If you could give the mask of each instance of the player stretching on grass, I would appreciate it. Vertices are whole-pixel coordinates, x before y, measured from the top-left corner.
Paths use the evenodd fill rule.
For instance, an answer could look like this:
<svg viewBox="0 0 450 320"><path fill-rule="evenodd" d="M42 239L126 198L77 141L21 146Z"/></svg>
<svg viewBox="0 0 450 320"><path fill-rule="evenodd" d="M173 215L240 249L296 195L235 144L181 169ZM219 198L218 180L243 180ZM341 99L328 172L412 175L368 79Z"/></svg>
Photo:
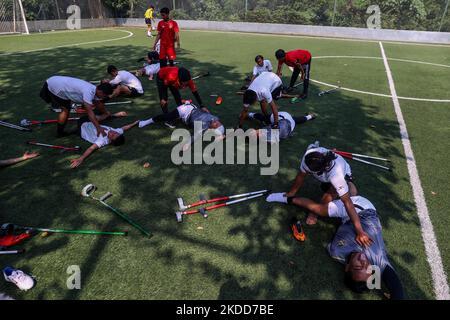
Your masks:
<svg viewBox="0 0 450 320"><path fill-rule="evenodd" d="M392 299L404 299L404 294L401 282L397 274L389 261L382 235L382 228L375 206L367 199L360 196L352 196L350 199L358 215L361 227L374 242L369 246L362 246L358 240L355 241L356 234L354 224L350 219L345 205L342 199L320 204L306 198L294 197L288 197L283 193L274 193L267 197L267 202L277 202L293 204L323 217L340 218L342 222L335 235L333 240L328 246L328 252L332 258L345 265L345 284L354 292L361 293L368 290L367 281L372 274L373 265L379 268L381 273L381 279L384 283L389 291L389 297ZM337 197L336 193L333 197Z"/></svg>
<svg viewBox="0 0 450 320"><path fill-rule="evenodd" d="M278 109L275 101L282 97L282 80L275 74L271 72L264 72L253 81L249 87L244 93L243 100L243 109L241 112L239 120L239 128L242 128L243 122L247 117L249 108L258 101L260 104L261 110L266 120L266 124L270 123L269 115L267 111L267 104L270 104L274 118L272 125L272 128L277 129L279 124Z"/></svg>
<svg viewBox="0 0 450 320"><path fill-rule="evenodd" d="M281 49L276 51L275 55L278 61L277 75L281 76L283 74L281 73L283 62L290 67L294 68L289 87L286 92L292 91L300 73L301 73L301 79L303 82L303 92L300 98L305 99L307 98L308 92L310 75L310 71L312 56L310 52L305 50L297 50L286 52Z"/></svg>
<svg viewBox="0 0 450 320"><path fill-rule="evenodd" d="M25 152L22 157L12 159L4 160L0 160L0 168L10 166L27 160L35 158L39 156L39 153L32 152L34 153Z"/></svg>
<svg viewBox="0 0 450 320"><path fill-rule="evenodd" d="M163 113L168 113L168 90L170 90L178 106L183 104L181 96L179 89L183 89L189 87L200 107L203 108L205 107L199 94L196 86L192 78L190 73L187 69L183 68L173 67L165 67L160 70L157 76L157 85L160 99L160 103ZM173 128L173 124L171 122L167 122L166 125Z"/></svg>
<svg viewBox="0 0 450 320"><path fill-rule="evenodd" d="M146 62L142 68L135 71L136 76L144 76L142 75L148 76L149 81L153 80L154 75L156 75L160 70L159 54L155 51L151 51L150 53L149 51L145 59Z"/></svg>
<svg viewBox="0 0 450 320"><path fill-rule="evenodd" d="M252 76L252 78L248 77L245 79L249 84L245 86L242 87L241 90L245 90L248 89L248 85L250 85L254 80L257 77L262 73L265 72L272 72L273 70L270 60L265 60L263 56L262 55L258 55L254 58L256 63L253 69Z"/></svg>
<svg viewBox="0 0 450 320"><path fill-rule="evenodd" d="M124 70L119 71L115 66L111 65L107 67L107 72L112 78L112 80L103 80L102 82L111 84L114 89L113 93L109 97L110 99L123 95L127 96L131 98L142 96L144 92L142 85L140 81L136 76L129 72Z"/></svg>
<svg viewBox="0 0 450 320"><path fill-rule="evenodd" d="M71 160L71 168L78 168L84 161L88 157L95 151L110 144L117 146L123 145L125 142L124 132L129 130L138 124L138 121L132 123L121 128L114 128L102 125L102 129L106 132L106 136L97 136L95 125L91 122L89 118L85 116L78 120L78 135L83 139L93 144L85 151L81 157ZM127 116L126 112L119 112L111 116L115 118ZM100 122L110 117L109 115L103 115L98 117L98 121Z"/></svg>
<svg viewBox="0 0 450 320"><path fill-rule="evenodd" d="M149 37L153 37L152 32L152 25L154 17L153 18L154 10L154 6L152 5L150 5L148 9L146 11L144 15L145 17L145 22L147 26L147 36Z"/></svg>
<svg viewBox="0 0 450 320"><path fill-rule="evenodd" d="M67 123L71 109L72 103L81 104L86 111L89 118L95 127L97 132L97 136L106 134L99 124L93 110L95 107L102 115L109 116L110 114L105 108L103 100L113 93L113 89L111 85L107 83L101 84L97 87L86 81L75 78L63 76L54 76L46 80L39 96L54 109L60 108L63 111L58 115L57 132L57 136L62 137L70 134L63 131Z"/></svg>
<svg viewBox="0 0 450 320"><path fill-rule="evenodd" d="M180 43L179 28L177 23L169 17L170 12L169 8L165 7L160 10L162 20L158 24L157 31L158 29L158 34L156 37L154 46L152 50L156 50L156 47L160 39L160 58L161 68L167 67L167 60L169 60L170 66L174 66L174 60L176 59L175 42L180 49Z"/></svg>
<svg viewBox="0 0 450 320"><path fill-rule="evenodd" d="M270 118L270 122L271 126L265 127L261 129L254 131L257 137L266 141L270 143L277 143L281 140L286 139L292 136L294 130L297 124L302 124L308 121L316 118L316 114L308 114L305 116L298 117L294 117L287 112L278 112L279 122L279 132L275 133L272 128L274 122L274 118L273 113ZM250 119L254 119L260 121L264 126L266 123L266 118L263 114L259 113L249 113L248 116Z"/></svg>
<svg viewBox="0 0 450 320"><path fill-rule="evenodd" d="M218 117L211 114L205 107L201 108L198 108L194 105L190 103L186 103L181 105L176 109L169 113L165 113L140 122L139 123L139 129L154 123L169 122L173 122L178 119L180 119L188 126L195 128L194 123L197 122L201 122L201 130L197 132L194 132L190 142L183 146L183 150L186 151L194 141L202 137L205 131L209 129L214 130L215 135L222 138L225 133L225 129Z"/></svg>
<svg viewBox="0 0 450 320"><path fill-rule="evenodd" d="M328 203L336 198L336 194L341 199L346 209L347 213L354 225L357 236L356 241L361 245L370 246L371 240L362 228L354 206L350 198L357 195L357 189L353 182L351 169L348 163L340 156L325 148L319 147L318 142L309 146L302 160L299 172L290 190L286 195L289 198L294 197L298 191L303 185L306 175L312 175L322 183L321 188L324 193L322 197L321 203ZM317 222L317 215L310 213L307 219L307 224L312 225Z"/></svg>

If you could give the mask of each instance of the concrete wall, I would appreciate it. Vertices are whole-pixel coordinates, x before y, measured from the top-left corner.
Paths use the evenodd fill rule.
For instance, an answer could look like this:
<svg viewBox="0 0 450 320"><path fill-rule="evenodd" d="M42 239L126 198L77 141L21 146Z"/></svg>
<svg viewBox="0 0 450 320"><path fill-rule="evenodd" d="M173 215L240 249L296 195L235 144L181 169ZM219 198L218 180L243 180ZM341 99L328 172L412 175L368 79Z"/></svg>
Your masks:
<svg viewBox="0 0 450 320"><path fill-rule="evenodd" d="M257 33L278 34L344 38L371 40L396 41L441 44L450 44L450 33L440 32L411 31L399 30L389 30L387 29L377 30L362 28L315 26L280 24L270 24L235 22L201 21L182 20L177 20L181 28L186 29L223 31L230 32L242 32ZM144 19L82 19L81 24L81 28L96 28L117 26L144 27L145 25ZM56 20L52 21L28 21L30 32L36 32L50 30L58 30L67 29L66 20Z"/></svg>
<svg viewBox="0 0 450 320"><path fill-rule="evenodd" d="M370 40L396 41L429 43L442 44L450 44L450 33L418 31L394 30L383 29L378 30L363 28L337 27L296 25L284 24L270 24L235 22L201 21L177 20L181 28L188 29L239 32L262 33L275 34L298 35L326 37L346 38ZM145 26L144 19L122 19L119 24L127 26Z"/></svg>

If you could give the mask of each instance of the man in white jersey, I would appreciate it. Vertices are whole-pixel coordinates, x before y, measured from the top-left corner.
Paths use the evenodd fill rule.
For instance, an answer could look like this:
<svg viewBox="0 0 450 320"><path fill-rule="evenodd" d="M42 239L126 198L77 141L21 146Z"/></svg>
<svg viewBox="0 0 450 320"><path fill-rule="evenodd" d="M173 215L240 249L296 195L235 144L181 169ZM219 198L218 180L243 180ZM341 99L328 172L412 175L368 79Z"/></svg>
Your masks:
<svg viewBox="0 0 450 320"><path fill-rule="evenodd" d="M356 241L361 245L370 246L371 240L362 228L354 206L350 198L357 195L357 190L353 182L351 169L348 163L340 156L325 148L320 147L318 141L314 144L310 145L302 159L300 170L290 190L286 195L289 198L294 197L298 191L303 185L306 176L311 175L322 183L321 188L324 193L322 197L321 203L328 203L333 200L338 196L344 204L348 215L354 225L356 233ZM307 220L307 224L311 225L317 223L317 217L314 213L310 213Z"/></svg>
<svg viewBox="0 0 450 320"><path fill-rule="evenodd" d="M312 113L305 116L294 117L287 112L278 112L279 120L279 131L277 132L272 129L272 126L262 127L264 128L254 131L257 137L264 140L269 143L277 143L281 140L289 138L292 135L296 125L302 124L308 121L316 118L316 115ZM250 119L254 119L260 121L263 125L266 119L263 114L259 113L249 113L248 116ZM270 118L271 124L275 123L273 113Z"/></svg>
<svg viewBox="0 0 450 320"><path fill-rule="evenodd" d="M355 241L355 229L347 213L346 207L342 200L335 200L328 203L317 203L309 199L297 197L289 198L283 193L272 193L265 199L269 202L289 203L306 209L322 217L341 218L341 225L337 230L333 240L328 246L328 251L331 257L345 266L345 284L352 290L357 293L362 293L368 290L367 280L372 276L372 270L374 266L378 267L381 273L381 278L388 290L389 299L404 299L404 291L400 280L388 257L382 234L382 226L375 207L368 199L360 196L353 196L350 198L354 206L364 231L368 233L373 242L369 247L362 246ZM297 230L293 228L294 236Z"/></svg>
<svg viewBox="0 0 450 320"><path fill-rule="evenodd" d="M82 156L76 159L71 160L71 168L77 168L83 163L85 159L89 157L93 152L110 144L117 146L123 145L125 142L124 132L131 129L139 123L138 120L132 123L121 128L114 128L107 126L103 125L101 126L107 135L104 136L97 136L95 126L88 117L83 117L78 120L78 135L83 139L93 144L84 152ZM111 116L115 118L127 116L125 112L119 112ZM98 121L100 122L110 117L104 115L98 117Z"/></svg>
<svg viewBox="0 0 450 320"><path fill-rule="evenodd" d="M131 98L142 96L144 92L142 85L140 81L136 76L129 72L124 70L119 71L115 66L111 65L107 68L108 75L109 73L113 80L104 80L102 81L112 85L114 89L113 93L108 97L112 99L121 95L127 96Z"/></svg>
<svg viewBox="0 0 450 320"><path fill-rule="evenodd" d="M271 106L273 117L274 115L274 121L272 126L274 129L278 128L279 121L278 114L278 108L275 101L282 97L282 86L283 88L282 80L275 74L271 72L264 72L253 81L249 87L244 93L243 100L243 109L241 112L239 120L239 128L242 128L243 122L247 117L250 106L258 102L260 103L261 111L266 118L266 122L269 123L269 115L267 111L267 104Z"/></svg>
<svg viewBox="0 0 450 320"><path fill-rule="evenodd" d="M254 80L257 77L262 73L265 72L272 72L273 70L272 64L271 64L270 60L264 59L263 55L258 55L254 58L256 63L253 69L252 76L245 79L248 83L248 85L242 87L241 90L245 90L249 88L248 87Z"/></svg>
<svg viewBox="0 0 450 320"><path fill-rule="evenodd" d="M93 110L95 108L100 114L108 116L111 114L105 108L103 100L113 93L113 89L111 85L107 83L101 84L97 87L86 81L75 78L63 76L52 76L45 82L39 96L46 102L51 105L53 109L61 108L62 112L58 115L57 132L57 136L60 137L70 134L63 131L69 117L72 104L80 104L85 109L90 120L94 125L97 131L97 136L106 134L99 124Z"/></svg>

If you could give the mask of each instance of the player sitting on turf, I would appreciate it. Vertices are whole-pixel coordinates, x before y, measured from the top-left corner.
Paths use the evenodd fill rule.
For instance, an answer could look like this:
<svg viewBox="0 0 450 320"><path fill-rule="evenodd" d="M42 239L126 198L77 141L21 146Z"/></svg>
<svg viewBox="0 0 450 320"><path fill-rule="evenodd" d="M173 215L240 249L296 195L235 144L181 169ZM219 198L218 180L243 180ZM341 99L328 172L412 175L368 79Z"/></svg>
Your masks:
<svg viewBox="0 0 450 320"><path fill-rule="evenodd" d="M3 167L10 166L27 160L35 158L39 156L39 153L32 152L34 153L25 152L22 157L12 159L4 160L0 160L0 168Z"/></svg>
<svg viewBox="0 0 450 320"><path fill-rule="evenodd" d="M311 62L312 56L310 52L305 50L297 50L286 52L281 49L276 51L275 55L278 61L277 75L281 76L281 72L283 63L284 63L290 67L294 68L289 87L287 88L286 92L292 91L300 73L301 73L301 79L303 82L303 92L301 96L302 100L307 98L309 85L310 73Z"/></svg>
<svg viewBox="0 0 450 320"><path fill-rule="evenodd" d="M389 261L382 235L382 227L375 206L367 199L360 196L352 196L350 199L356 210L362 228L369 236L374 241L369 247L361 246L359 242L355 240L356 234L354 225L349 218L345 204L341 199L319 204L309 199L297 197L288 197L283 193L274 193L267 197L267 202L277 202L296 205L316 214L323 217L340 218L342 222L341 226L338 228L333 240L328 246L328 252L332 258L345 265L345 283L353 292L361 293L368 290L367 281L372 274L373 266L378 267L381 274L381 279L387 287L390 299L404 299L404 294L401 282L397 274Z"/></svg>
<svg viewBox="0 0 450 320"><path fill-rule="evenodd" d="M97 136L105 135L105 131L101 127L98 122L93 110L94 108L103 115L107 116L111 115L105 108L103 100L113 93L113 89L111 85L107 83L103 83L96 87L92 84L83 80L75 78L63 76L53 76L46 80L39 96L54 109L60 108L63 111L58 115L57 132L57 136L60 137L70 135L63 131L67 123L72 105L72 103L79 104L85 109L90 120L96 128Z"/></svg>
<svg viewBox="0 0 450 320"><path fill-rule="evenodd" d="M143 68L137 70L136 72L136 76L141 76L146 75L150 81L153 80L153 76L157 74L160 70L159 54L155 51L151 51L150 53L149 51L145 59L146 62Z"/></svg>
<svg viewBox="0 0 450 320"><path fill-rule="evenodd" d="M371 240L362 228L354 206L350 198L357 195L357 190L353 182L351 169L348 163L340 156L325 148L320 147L317 141L315 144L310 145L302 159L300 170L290 190L286 195L288 197L294 197L298 191L303 185L306 175L312 175L322 183L321 188L324 193L322 197L321 203L328 203L336 198L336 194L341 199L345 206L348 215L354 224L357 236L356 241L361 245L370 246ZM311 225L317 223L317 217L314 213L310 213L307 219L307 224Z"/></svg>
<svg viewBox="0 0 450 320"><path fill-rule="evenodd" d="M168 113L168 88L174 97L177 107L183 104L181 96L179 89L183 89L189 87L196 100L202 109L205 107L199 94L195 83L192 79L190 72L186 68L170 67L161 68L161 69L157 75L157 84L160 100L160 102L163 113ZM170 121L165 124L170 127L173 127L173 125Z"/></svg>
<svg viewBox="0 0 450 320"><path fill-rule="evenodd" d="M180 49L180 42L179 29L178 25L174 20L170 19L170 8L165 7L160 10L160 12L162 19L158 24L157 28L158 32L153 49L156 51L158 42L160 41L160 58L161 68L167 67L167 60L169 60L170 66L174 66L174 60L176 59L175 42Z"/></svg>
<svg viewBox="0 0 450 320"><path fill-rule="evenodd" d="M114 90L112 94L108 96L111 99L115 98L121 95L127 96L131 98L142 96L144 92L142 85L140 81L136 76L129 72L124 70L119 71L115 66L111 65L107 69L107 73L112 76L112 80L103 80L102 83L108 83L113 86Z"/></svg>
<svg viewBox="0 0 450 320"><path fill-rule="evenodd" d="M205 107L199 108L189 102L181 105L176 109L169 113L165 113L140 122L139 123L139 129L154 123L167 122L172 122L178 119L180 119L187 125L194 128L194 122L201 122L201 130L193 134L190 143L186 144L182 149L186 151L194 141L202 137L205 131L209 129L214 130L214 134L220 138L223 138L225 133L225 129L218 117L211 114Z"/></svg>
<svg viewBox="0 0 450 320"><path fill-rule="evenodd" d="M287 112L278 112L279 122L279 127L278 125L279 132L275 133L272 128L272 126L269 126L263 128L255 131L256 136L270 143L278 143L280 140L289 138L292 135L297 123L298 124L302 124L308 121L316 118L316 114L308 114L305 116L297 117L293 117ZM263 114L259 113L249 113L248 116L251 119L259 120L263 124L265 124L267 119ZM273 125L274 121L274 117L272 114L270 118L271 125Z"/></svg>
<svg viewBox="0 0 450 320"><path fill-rule="evenodd" d="M78 135L83 139L93 144L84 152L82 156L76 159L71 160L71 168L76 168L80 166L86 158L87 158L95 151L110 144L117 146L123 145L125 142L124 132L129 130L138 124L138 121L132 123L121 128L114 128L107 126L102 125L103 130L106 132L106 136L97 136L95 126L88 117L83 117L78 120ZM126 112L119 112L111 116L116 118L119 117L124 117L127 115ZM104 115L98 117L98 121L100 122L110 117L105 115Z"/></svg>
<svg viewBox="0 0 450 320"><path fill-rule="evenodd" d="M247 90L244 92L243 101L243 109L240 115L239 122L239 128L242 128L243 122L247 117L249 108L258 101L260 104L261 110L268 124L270 123L268 111L267 110L267 104L270 104L274 118L272 126L274 129L278 128L279 121L278 112L278 108L275 101L282 97L282 87L283 87L281 79L275 74L271 72L264 72L254 80Z"/></svg>

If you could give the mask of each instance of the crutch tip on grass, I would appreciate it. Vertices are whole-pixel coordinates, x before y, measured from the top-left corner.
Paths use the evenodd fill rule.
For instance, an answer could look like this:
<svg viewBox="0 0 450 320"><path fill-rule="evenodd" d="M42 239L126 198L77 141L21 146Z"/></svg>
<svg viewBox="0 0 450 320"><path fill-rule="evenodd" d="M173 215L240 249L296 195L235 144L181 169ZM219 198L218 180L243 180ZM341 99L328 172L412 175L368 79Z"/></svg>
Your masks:
<svg viewBox="0 0 450 320"><path fill-rule="evenodd" d="M176 218L178 223L184 222L183 221L183 213L181 211L177 211L179 212L176 212Z"/></svg>

